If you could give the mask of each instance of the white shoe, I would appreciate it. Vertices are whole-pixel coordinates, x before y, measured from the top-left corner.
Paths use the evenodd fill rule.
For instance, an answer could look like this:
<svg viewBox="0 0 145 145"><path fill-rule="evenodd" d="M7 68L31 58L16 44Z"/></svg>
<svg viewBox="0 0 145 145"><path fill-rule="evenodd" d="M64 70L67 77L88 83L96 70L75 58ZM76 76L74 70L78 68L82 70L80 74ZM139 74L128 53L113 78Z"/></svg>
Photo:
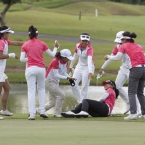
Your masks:
<svg viewBox="0 0 145 145"><path fill-rule="evenodd" d="M7 110L3 111L2 109L0 112L1 115L6 116L13 116L13 113L12 113Z"/></svg>
<svg viewBox="0 0 145 145"><path fill-rule="evenodd" d="M75 114L75 117L79 118L82 117L86 118L90 115L86 112L84 111L79 112L81 113Z"/></svg>
<svg viewBox="0 0 145 145"><path fill-rule="evenodd" d="M27 118L29 119L27 120L35 120L35 117L31 116Z"/></svg>
<svg viewBox="0 0 145 145"><path fill-rule="evenodd" d="M138 114L131 114L126 117L124 117L124 120L133 120L138 118Z"/></svg>
<svg viewBox="0 0 145 145"><path fill-rule="evenodd" d="M128 103L126 103L126 108L124 114L127 114L130 110L130 104Z"/></svg>
<svg viewBox="0 0 145 145"><path fill-rule="evenodd" d="M63 115L56 115L55 113L54 117L59 118L63 117L61 116Z"/></svg>
<svg viewBox="0 0 145 145"><path fill-rule="evenodd" d="M141 115L137 118L144 119L145 119L145 115Z"/></svg>
<svg viewBox="0 0 145 145"><path fill-rule="evenodd" d="M71 111L67 111L69 112L62 112L61 115L66 118L74 118L75 113Z"/></svg>
<svg viewBox="0 0 145 145"><path fill-rule="evenodd" d="M0 116L0 120L3 120L5 118L1 117Z"/></svg>

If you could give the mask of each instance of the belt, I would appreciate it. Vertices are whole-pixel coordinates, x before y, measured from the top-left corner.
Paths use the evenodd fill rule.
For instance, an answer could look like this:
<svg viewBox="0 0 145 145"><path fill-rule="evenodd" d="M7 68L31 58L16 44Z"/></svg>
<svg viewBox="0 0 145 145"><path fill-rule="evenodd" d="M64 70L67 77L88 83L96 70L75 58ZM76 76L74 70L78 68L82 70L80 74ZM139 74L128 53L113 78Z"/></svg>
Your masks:
<svg viewBox="0 0 145 145"><path fill-rule="evenodd" d="M141 64L136 66L134 67L145 67L145 64Z"/></svg>

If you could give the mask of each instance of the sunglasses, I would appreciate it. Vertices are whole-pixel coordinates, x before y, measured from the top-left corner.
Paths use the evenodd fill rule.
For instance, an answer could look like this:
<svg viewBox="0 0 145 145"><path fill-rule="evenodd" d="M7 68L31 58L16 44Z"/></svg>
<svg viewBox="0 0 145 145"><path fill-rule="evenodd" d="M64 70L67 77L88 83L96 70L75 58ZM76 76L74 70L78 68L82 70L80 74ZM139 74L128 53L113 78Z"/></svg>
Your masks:
<svg viewBox="0 0 145 145"><path fill-rule="evenodd" d="M90 39L90 36L86 35L81 35L82 38L85 38Z"/></svg>

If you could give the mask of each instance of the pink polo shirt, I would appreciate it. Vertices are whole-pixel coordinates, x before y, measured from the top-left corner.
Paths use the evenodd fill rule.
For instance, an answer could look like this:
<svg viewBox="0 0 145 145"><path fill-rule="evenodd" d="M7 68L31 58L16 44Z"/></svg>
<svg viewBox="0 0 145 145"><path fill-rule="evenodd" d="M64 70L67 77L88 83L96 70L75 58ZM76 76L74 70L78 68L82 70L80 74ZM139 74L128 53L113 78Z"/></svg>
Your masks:
<svg viewBox="0 0 145 145"><path fill-rule="evenodd" d="M3 51L4 51L5 47L6 42L9 46L10 45L13 43L9 40L6 40L0 39L0 50Z"/></svg>
<svg viewBox="0 0 145 145"><path fill-rule="evenodd" d="M145 58L143 49L140 45L135 43L128 42L122 45L121 46L119 50L119 52L123 53L124 54L126 53L129 57L131 62L131 66L134 67L141 64L145 64Z"/></svg>
<svg viewBox="0 0 145 145"><path fill-rule="evenodd" d="M24 43L21 49L21 52L25 52L28 58L28 62L27 63L28 67L32 66L45 67L44 61L43 58L43 51L45 51L49 48L48 47L45 42L38 40L40 39L34 38L32 39L31 39Z"/></svg>
<svg viewBox="0 0 145 145"><path fill-rule="evenodd" d="M103 102L105 102L108 106L109 104L110 109L110 113L111 113L115 104L116 96L115 92L112 88L108 88L106 91L108 94L109 92L109 97L106 98Z"/></svg>
<svg viewBox="0 0 145 145"><path fill-rule="evenodd" d="M94 64L93 57L93 47L89 44L87 45L85 49L83 49L82 50L81 45L79 42L76 46L75 51L74 49L75 54L76 52L79 57L78 65L79 64L81 66L88 66L88 56L92 56L92 64Z"/></svg>
<svg viewBox="0 0 145 145"><path fill-rule="evenodd" d="M119 49L118 46L119 45L116 45L113 50L112 53L114 55L116 55L117 54Z"/></svg>
<svg viewBox="0 0 145 145"><path fill-rule="evenodd" d="M54 82L58 83L60 80L60 78L55 76L54 71L53 73L53 69L58 69L58 74L61 75L61 79L66 79L68 75L67 75L66 71L67 73L68 62L64 62L60 59L58 58L54 58L50 63L47 69L46 74L46 78L47 78L54 81Z"/></svg>
<svg viewBox="0 0 145 145"><path fill-rule="evenodd" d="M0 52L1 50L3 54L8 54L8 45L11 45L13 43L9 40L6 40L0 39ZM0 59L0 75L5 72L6 64L6 60L8 59Z"/></svg>

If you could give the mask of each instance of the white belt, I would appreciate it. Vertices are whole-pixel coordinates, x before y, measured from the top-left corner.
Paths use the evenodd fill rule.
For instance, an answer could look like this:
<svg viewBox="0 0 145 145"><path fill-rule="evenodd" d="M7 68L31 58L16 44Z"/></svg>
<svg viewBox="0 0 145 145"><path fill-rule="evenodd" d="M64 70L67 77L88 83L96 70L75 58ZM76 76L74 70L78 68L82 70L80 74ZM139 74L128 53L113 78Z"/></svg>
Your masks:
<svg viewBox="0 0 145 145"><path fill-rule="evenodd" d="M141 64L136 66L134 67L145 67L145 64Z"/></svg>
<svg viewBox="0 0 145 145"><path fill-rule="evenodd" d="M105 104L108 106L109 110L108 115L110 115L110 108L108 104Z"/></svg>

